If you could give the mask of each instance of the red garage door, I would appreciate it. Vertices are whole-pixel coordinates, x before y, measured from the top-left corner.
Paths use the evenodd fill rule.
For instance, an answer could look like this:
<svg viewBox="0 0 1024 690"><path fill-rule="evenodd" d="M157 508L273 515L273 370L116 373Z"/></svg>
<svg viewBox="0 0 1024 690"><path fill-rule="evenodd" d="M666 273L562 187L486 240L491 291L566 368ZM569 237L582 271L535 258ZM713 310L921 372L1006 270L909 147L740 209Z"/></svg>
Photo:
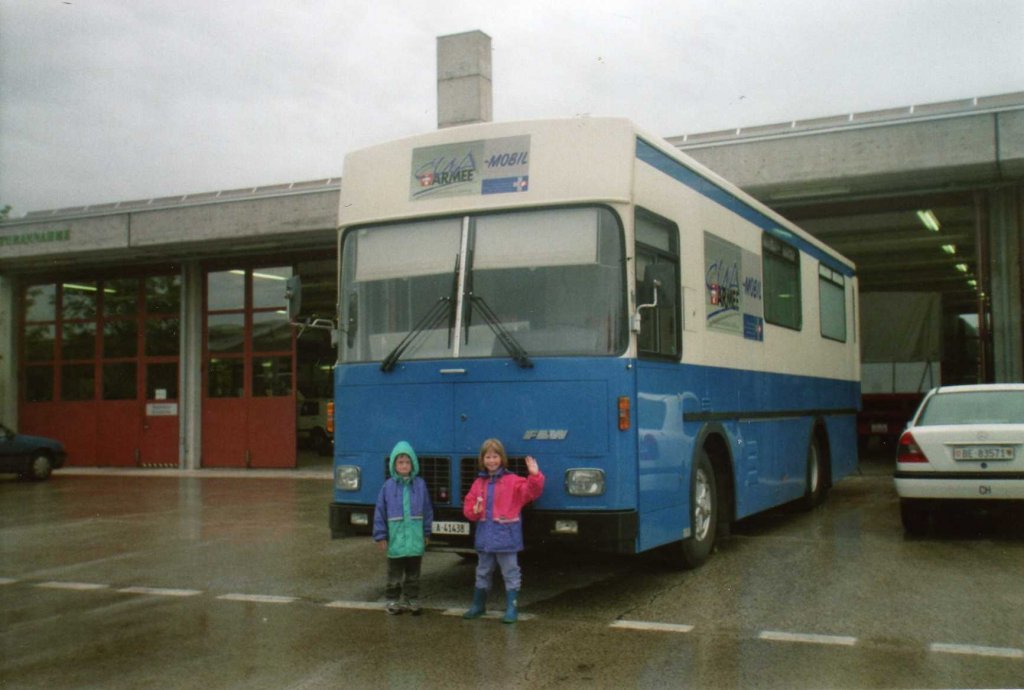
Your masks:
<svg viewBox="0 0 1024 690"><path fill-rule="evenodd" d="M23 363L19 414L21 431L59 438L68 449L68 464L100 466L178 466L178 398L181 286L179 275L152 275L144 276L94 277L32 282L22 292L21 359Z"/></svg>
<svg viewBox="0 0 1024 690"><path fill-rule="evenodd" d="M291 468L296 466L295 403L294 387L295 337L284 310L285 280L293 274L290 265L207 270L205 285L204 360L204 387L202 441L202 466L207 467L244 467Z"/></svg>

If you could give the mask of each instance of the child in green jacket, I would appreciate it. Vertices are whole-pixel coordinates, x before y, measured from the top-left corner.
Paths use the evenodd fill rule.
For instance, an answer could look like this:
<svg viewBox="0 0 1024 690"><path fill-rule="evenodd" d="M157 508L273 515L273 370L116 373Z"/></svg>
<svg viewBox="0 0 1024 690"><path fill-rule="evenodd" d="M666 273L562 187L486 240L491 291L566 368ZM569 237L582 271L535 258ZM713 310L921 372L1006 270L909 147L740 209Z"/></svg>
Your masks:
<svg viewBox="0 0 1024 690"><path fill-rule="evenodd" d="M388 555L386 594L387 602L386 609L389 614L399 614L405 609L417 616L422 610L418 602L420 569L425 546L430 536L433 518L432 505L426 483L419 475L418 457L409 443L400 440L392 450L389 463L389 477L381 488L375 507L373 538Z"/></svg>

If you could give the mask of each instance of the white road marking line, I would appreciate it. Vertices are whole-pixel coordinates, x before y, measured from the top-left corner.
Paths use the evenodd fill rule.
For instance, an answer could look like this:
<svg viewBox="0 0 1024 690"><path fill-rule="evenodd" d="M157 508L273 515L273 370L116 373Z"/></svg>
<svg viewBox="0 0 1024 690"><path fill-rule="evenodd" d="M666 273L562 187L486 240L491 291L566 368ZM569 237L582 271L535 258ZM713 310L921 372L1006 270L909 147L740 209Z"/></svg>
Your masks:
<svg viewBox="0 0 1024 690"><path fill-rule="evenodd" d="M618 620L609 624L609 627L637 630L666 632L683 633L689 633L694 629L694 625L680 624L660 623L640 621L624 620Z"/></svg>
<svg viewBox="0 0 1024 690"><path fill-rule="evenodd" d="M492 610L484 613L481 618L500 620L504 614L504 610ZM442 611L442 615L449 616L456 616L461 617L467 608L450 608ZM524 613L520 612L518 615L518 621L527 621L536 619L536 614Z"/></svg>
<svg viewBox="0 0 1024 690"><path fill-rule="evenodd" d="M0 577L0 585L4 585L11 584L18 582L18 580L13 578L10 578Z"/></svg>
<svg viewBox="0 0 1024 690"><path fill-rule="evenodd" d="M1005 648L974 645L951 644L945 643L932 643L929 648L931 652L965 655L970 655L1019 659L1024 659L1024 650L1016 648Z"/></svg>
<svg viewBox="0 0 1024 690"><path fill-rule="evenodd" d="M335 608L366 610L383 610L385 605L384 603L337 600L325 604L326 607Z"/></svg>
<svg viewBox="0 0 1024 690"><path fill-rule="evenodd" d="M287 596L265 595L258 595L235 593L222 595L217 597L217 599L231 601L237 601L261 603L287 604L296 601L296 597Z"/></svg>
<svg viewBox="0 0 1024 690"><path fill-rule="evenodd" d="M857 642L857 637L798 633L794 633L779 631L766 631L759 632L758 639L785 642L792 642L812 644L839 645L837 646L854 646Z"/></svg>
<svg viewBox="0 0 1024 690"><path fill-rule="evenodd" d="M1019 659L1024 659L1024 649L943 643L931 643L928 650L937 653L941 653ZM854 646L858 642L856 637L847 636L812 634L765 630L759 633L758 638L764 640L842 646ZM608 625L613 628L680 633L688 633L694 630L694 625L624 620L617 620ZM145 587L135 586L117 589L118 593L182 597L202 595L202 590ZM219 600L261 603L285 604L297 601L298 597L286 596L231 593L218 596ZM33 585L39 588L85 591L105 589L110 585L98 583L47 581ZM383 610L384 603L337 600L327 603L325 607L362 610ZM462 616L464 608L447 608L440 611L447 616ZM481 618L499 619L504 615L500 609L486 612ZM519 613L518 620L526 621L536 619L536 614ZM0 577L0 585L17 583L18 579Z"/></svg>
<svg viewBox="0 0 1024 690"><path fill-rule="evenodd" d="M179 597L187 597L202 594L202 590L184 589L160 588L135 586L116 590L120 593L164 596Z"/></svg>
<svg viewBox="0 0 1024 690"><path fill-rule="evenodd" d="M41 588L62 589L82 591L104 589L110 586L105 584L73 582L49 581L36 584L35 586Z"/></svg>

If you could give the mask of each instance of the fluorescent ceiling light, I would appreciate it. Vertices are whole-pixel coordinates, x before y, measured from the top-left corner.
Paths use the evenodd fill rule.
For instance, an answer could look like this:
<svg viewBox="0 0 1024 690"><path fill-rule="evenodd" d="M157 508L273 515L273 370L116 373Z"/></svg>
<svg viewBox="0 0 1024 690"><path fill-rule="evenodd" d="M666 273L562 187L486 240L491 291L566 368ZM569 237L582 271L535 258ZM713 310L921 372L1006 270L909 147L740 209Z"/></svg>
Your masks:
<svg viewBox="0 0 1024 690"><path fill-rule="evenodd" d="M953 244L942 244L942 250L946 253L950 255L956 254L956 246Z"/></svg>
<svg viewBox="0 0 1024 690"><path fill-rule="evenodd" d="M968 265L965 263L959 263L955 266L958 271L959 271L963 273L967 273L968 269Z"/></svg>
<svg viewBox="0 0 1024 690"><path fill-rule="evenodd" d="M930 210L919 210L916 212L918 217L924 226L929 230L933 232L938 232L941 228L939 221L935 215L934 212Z"/></svg>
<svg viewBox="0 0 1024 690"><path fill-rule="evenodd" d="M63 283L62 285L65 290L69 289L83 291L96 292L97 288L94 286L71 283ZM116 290L112 288L104 288L104 293L109 294L116 293Z"/></svg>
<svg viewBox="0 0 1024 690"><path fill-rule="evenodd" d="M287 277L278 275L253 271L252 275L255 278L259 278L283 281L287 280ZM235 269L228 272L236 275L245 276L245 271L243 270Z"/></svg>

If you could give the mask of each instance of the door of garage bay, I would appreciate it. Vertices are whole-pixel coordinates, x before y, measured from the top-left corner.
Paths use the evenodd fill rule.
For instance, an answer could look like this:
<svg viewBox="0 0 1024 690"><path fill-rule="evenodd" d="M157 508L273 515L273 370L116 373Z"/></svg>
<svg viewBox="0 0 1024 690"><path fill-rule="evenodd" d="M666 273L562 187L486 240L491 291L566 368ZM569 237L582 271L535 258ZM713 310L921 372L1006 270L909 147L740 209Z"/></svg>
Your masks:
<svg viewBox="0 0 1024 690"><path fill-rule="evenodd" d="M284 309L285 280L293 274L290 266L251 266L209 269L206 273L205 292L203 403L202 424L202 466L209 467L291 468L296 465L296 413L294 388L295 338Z"/></svg>
<svg viewBox="0 0 1024 690"><path fill-rule="evenodd" d="M180 275L173 274L133 276L80 276L28 282L22 295L21 358L24 363L21 390L20 427L23 432L55 437L66 443L69 465L130 466L177 466L179 438L178 381L180 330Z"/></svg>

